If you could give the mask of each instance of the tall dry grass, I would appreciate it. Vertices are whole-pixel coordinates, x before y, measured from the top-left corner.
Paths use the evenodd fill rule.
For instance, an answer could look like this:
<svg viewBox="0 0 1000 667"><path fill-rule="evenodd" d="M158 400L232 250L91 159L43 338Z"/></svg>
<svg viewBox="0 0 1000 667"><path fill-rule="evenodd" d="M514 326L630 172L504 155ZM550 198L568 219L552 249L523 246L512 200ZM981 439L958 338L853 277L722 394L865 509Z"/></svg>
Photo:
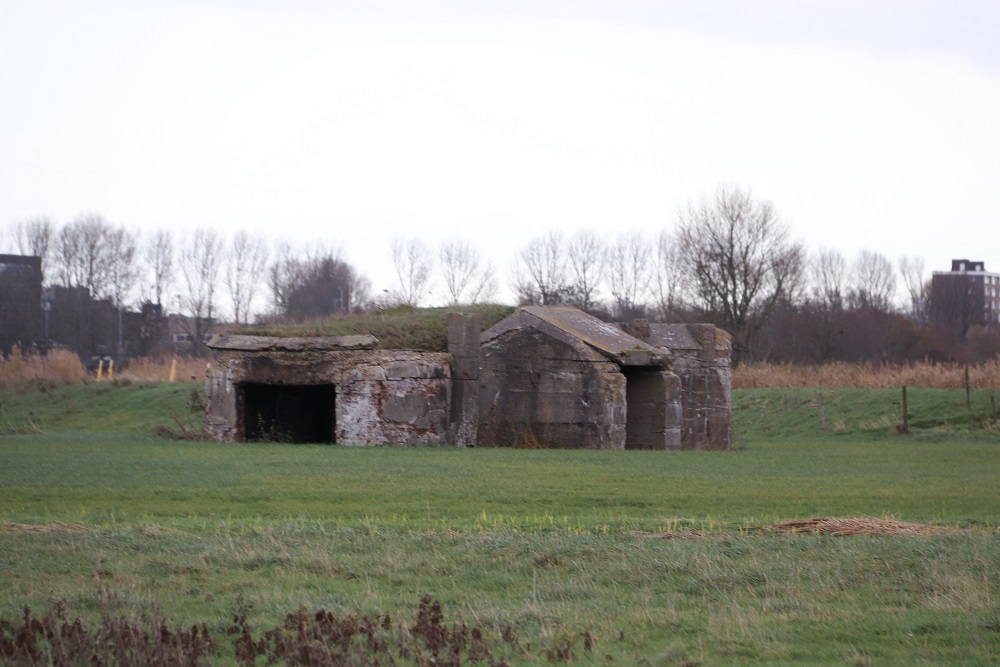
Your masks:
<svg viewBox="0 0 1000 667"><path fill-rule="evenodd" d="M172 364L176 361L175 381L189 381L193 378L197 381L204 381L206 366L210 364L210 360L203 358L156 358L144 357L131 359L126 367L117 377L124 379L147 381L169 381L170 377Z"/></svg>
<svg viewBox="0 0 1000 667"><path fill-rule="evenodd" d="M38 381L47 381L63 384L83 381L87 376L86 370L79 358L74 352L66 350L53 350L44 355L34 350L23 352L16 345L9 355L0 355L0 389L8 389L20 387Z"/></svg>
<svg viewBox="0 0 1000 667"><path fill-rule="evenodd" d="M16 346L8 356L0 355L0 390L15 389L40 381L62 384L81 382L96 379L95 374L88 372L76 353L68 350L52 350L45 354L34 351L23 352ZM130 360L126 368L115 371L114 379L141 381L169 381L174 358L136 358ZM176 381L203 381L208 360L177 358L174 376ZM106 367L101 377L108 379Z"/></svg>
<svg viewBox="0 0 1000 667"><path fill-rule="evenodd" d="M766 363L743 365L734 368L732 379L734 389L819 387L826 388L892 388L904 386L919 388L963 388L965 384L965 372L968 367L970 387L984 389L1000 387L1000 361L996 360L968 366L958 364L919 362L898 365L856 364L836 362L818 365L770 364Z"/></svg>

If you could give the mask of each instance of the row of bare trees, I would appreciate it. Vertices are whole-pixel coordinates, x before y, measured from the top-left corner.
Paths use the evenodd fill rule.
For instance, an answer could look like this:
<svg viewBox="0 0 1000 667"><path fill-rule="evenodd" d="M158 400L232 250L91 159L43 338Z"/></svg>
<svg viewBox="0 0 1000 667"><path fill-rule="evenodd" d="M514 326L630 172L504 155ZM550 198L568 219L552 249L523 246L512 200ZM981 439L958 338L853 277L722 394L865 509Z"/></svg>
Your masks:
<svg viewBox="0 0 1000 667"><path fill-rule="evenodd" d="M770 202L757 200L749 190L726 185L677 213L676 225L653 236L628 231L607 239L585 229L567 237L553 230L529 241L519 251L510 277L518 301L542 305L566 304L619 320L642 317L663 321L705 320L714 322L734 335L734 358L739 361L767 355L772 345L761 343L762 333L778 312L800 311L822 323L816 336L831 338L817 355L833 358L838 337L844 330L846 313L897 314L897 268L885 255L864 249L852 262L836 251L822 249L812 255L794 239ZM906 293L904 311L914 322L924 325L928 316L930 292L922 261L903 257L897 267Z"/></svg>
<svg viewBox="0 0 1000 667"><path fill-rule="evenodd" d="M273 254L264 238L241 230L228 239L205 227L178 239L170 230L160 229L144 236L121 225L112 224L98 214L82 214L61 226L44 217L14 223L9 230L7 246L12 252L42 257L43 282L47 287L83 289L93 301L110 301L118 312L120 348L122 311L129 308L148 310L158 314L177 313L186 316L182 323L197 346L207 336L213 323L222 317L244 324L262 312L302 318L349 310L360 286L362 299L367 299L365 284L334 250L322 250L297 258L282 244ZM332 292L331 284L339 293L319 305L316 292ZM224 300L229 309L220 309L220 300ZM263 305L269 289L270 304Z"/></svg>
<svg viewBox="0 0 1000 667"><path fill-rule="evenodd" d="M608 238L588 229L565 235L554 229L529 240L518 250L507 278L519 304L568 304L605 317L623 320L641 317L662 321L710 320L733 334L737 362L774 354L773 322L795 315L816 359L837 358L849 321L855 329L859 321L883 322L870 314L905 315L918 326L928 322L931 296L922 261L903 257L896 266L882 254L865 249L852 262L836 251L823 249L811 254L793 238L772 204L737 186L723 186L678 212L673 227L652 235L629 230ZM495 299L499 287L496 268L467 240L454 239L433 248L418 238L395 238L389 248L397 286L373 297L370 283L334 249L318 246L299 254L282 242L272 248L264 238L242 231L227 239L205 228L178 239L166 229L143 236L87 213L60 227L43 218L13 224L8 245L16 252L41 256L47 284L86 288L94 298L111 300L119 310L142 301L189 316L194 340L200 340L211 322L223 315L240 324L262 316L302 321L370 307L424 303L473 304ZM902 281L905 305L896 306L897 278ZM220 289L230 310L220 314Z"/></svg>

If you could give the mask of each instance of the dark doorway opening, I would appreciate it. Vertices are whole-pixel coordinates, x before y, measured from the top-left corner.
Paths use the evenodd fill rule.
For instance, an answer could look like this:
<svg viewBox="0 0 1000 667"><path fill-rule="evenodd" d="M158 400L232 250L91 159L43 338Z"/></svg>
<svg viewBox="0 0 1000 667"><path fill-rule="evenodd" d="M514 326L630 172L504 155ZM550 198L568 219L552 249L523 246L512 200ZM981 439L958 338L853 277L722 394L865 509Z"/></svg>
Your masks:
<svg viewBox="0 0 1000 667"><path fill-rule="evenodd" d="M622 371L626 380L626 449L661 450L666 449L667 405L668 388L661 368L645 367L623 367Z"/></svg>
<svg viewBox="0 0 1000 667"><path fill-rule="evenodd" d="M244 436L247 441L257 440L302 443L335 443L335 385L273 385L246 383L240 386L243 394L243 418Z"/></svg>

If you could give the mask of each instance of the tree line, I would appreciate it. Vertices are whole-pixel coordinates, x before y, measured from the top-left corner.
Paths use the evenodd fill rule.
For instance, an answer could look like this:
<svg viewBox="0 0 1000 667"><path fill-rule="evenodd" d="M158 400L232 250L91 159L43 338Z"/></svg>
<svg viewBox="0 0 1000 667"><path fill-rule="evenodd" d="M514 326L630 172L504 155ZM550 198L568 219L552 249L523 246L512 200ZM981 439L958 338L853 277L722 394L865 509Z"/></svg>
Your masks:
<svg viewBox="0 0 1000 667"><path fill-rule="evenodd" d="M876 251L865 250L850 260L834 250L809 251L793 237L771 202L758 199L748 190L726 184L677 212L675 224L653 235L629 230L610 237L585 229L567 235L553 229L527 241L519 248L508 271L509 285L519 304L571 305L609 320L710 321L733 334L734 361L769 360L775 361L886 360L993 356L1000 345L994 331L966 323L957 329L931 325L931 292L923 261L902 256L896 263ZM227 238L208 228L179 237L164 228L143 236L94 214L83 214L60 227L44 217L13 224L8 245L15 253L41 256L45 284L86 288L94 299L108 299L118 311L143 305L184 315L197 342L220 317L242 325L257 320L299 321L403 304L425 305L434 287L437 301L459 306L494 300L499 290L498 272L468 240L452 239L435 248L418 238L394 239L387 250L396 280L393 288L374 295L371 283L334 248L316 245L298 254L284 241L271 245L264 237L243 231ZM895 301L900 282L906 299L902 306Z"/></svg>

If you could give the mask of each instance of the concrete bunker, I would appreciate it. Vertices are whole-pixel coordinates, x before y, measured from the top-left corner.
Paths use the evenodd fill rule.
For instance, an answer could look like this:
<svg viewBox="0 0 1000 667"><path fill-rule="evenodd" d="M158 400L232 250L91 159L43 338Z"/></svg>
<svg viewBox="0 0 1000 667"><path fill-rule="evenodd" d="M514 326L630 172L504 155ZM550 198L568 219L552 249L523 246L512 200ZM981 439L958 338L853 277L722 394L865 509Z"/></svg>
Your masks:
<svg viewBox="0 0 1000 667"><path fill-rule="evenodd" d="M208 427L215 439L235 441L262 439L354 445L378 444L626 449L729 449L731 440L730 337L711 325L659 325L640 320L621 324L606 323L571 307L522 307L481 334L478 314L449 314L447 352L378 349L374 336L292 338L233 335L216 338L210 344L218 363L208 373Z"/></svg>

